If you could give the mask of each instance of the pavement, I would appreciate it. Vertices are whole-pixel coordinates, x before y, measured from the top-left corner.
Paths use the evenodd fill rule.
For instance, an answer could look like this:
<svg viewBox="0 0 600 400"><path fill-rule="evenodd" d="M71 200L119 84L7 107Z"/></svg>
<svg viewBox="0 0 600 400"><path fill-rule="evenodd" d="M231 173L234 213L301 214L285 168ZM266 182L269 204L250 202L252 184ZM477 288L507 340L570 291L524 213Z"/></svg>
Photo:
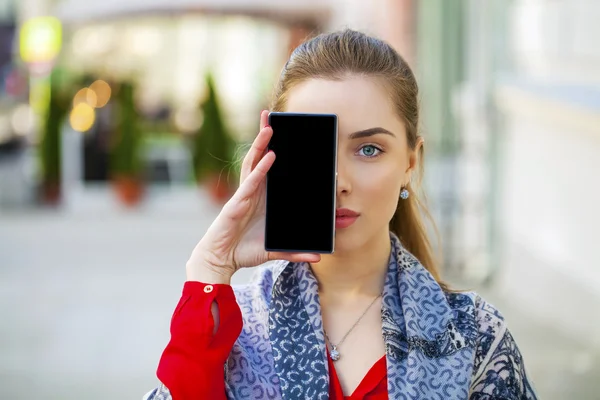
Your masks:
<svg viewBox="0 0 600 400"><path fill-rule="evenodd" d="M15 400L75 400L138 399L158 384L155 373L160 355L169 338L169 324L172 311L178 300L185 277L185 261L219 210L195 192L186 194L186 200L169 202L168 195L160 201L171 206L128 211L113 207L92 209L76 212L72 210L25 210L0 213L0 398ZM530 375L541 399L600 399L600 354L578 339L560 332L550 323L541 323L522 309L512 305L492 286L475 288L503 312L522 351ZM248 276L235 276L236 283L245 280Z"/></svg>

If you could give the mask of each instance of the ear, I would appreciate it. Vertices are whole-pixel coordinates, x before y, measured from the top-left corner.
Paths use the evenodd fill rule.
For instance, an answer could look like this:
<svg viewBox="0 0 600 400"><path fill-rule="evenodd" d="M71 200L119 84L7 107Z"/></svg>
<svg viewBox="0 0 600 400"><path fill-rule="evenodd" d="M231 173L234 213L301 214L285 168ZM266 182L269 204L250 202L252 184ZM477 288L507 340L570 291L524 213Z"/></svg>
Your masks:
<svg viewBox="0 0 600 400"><path fill-rule="evenodd" d="M407 178L407 182L410 182L412 173L416 170L419 164L421 151L424 143L424 139L419 136L416 143L415 148L409 151L409 163L408 167L406 171Z"/></svg>

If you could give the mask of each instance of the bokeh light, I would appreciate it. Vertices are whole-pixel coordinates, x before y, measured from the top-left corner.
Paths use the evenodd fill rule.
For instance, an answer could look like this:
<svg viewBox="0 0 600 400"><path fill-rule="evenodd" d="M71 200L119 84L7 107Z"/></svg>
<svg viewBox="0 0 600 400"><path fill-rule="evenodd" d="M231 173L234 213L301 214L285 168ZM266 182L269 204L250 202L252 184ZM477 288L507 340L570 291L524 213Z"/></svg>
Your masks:
<svg viewBox="0 0 600 400"><path fill-rule="evenodd" d="M34 126L34 115L33 111L29 105L25 104L22 104L14 109L11 119L12 128L16 134L21 136L25 136L30 133Z"/></svg>
<svg viewBox="0 0 600 400"><path fill-rule="evenodd" d="M98 108L104 107L110 99L111 95L111 89L110 85L106 82L102 80L98 80L91 84L89 88L96 96L95 107Z"/></svg>
<svg viewBox="0 0 600 400"><path fill-rule="evenodd" d="M62 42L62 25L59 19L51 16L41 16L24 21L20 33L20 55L24 62L31 63L48 62L54 59L58 54L61 48Z"/></svg>
<svg viewBox="0 0 600 400"><path fill-rule="evenodd" d="M80 104L87 104L92 108L96 107L97 103L97 97L96 93L92 90L88 88L84 88L79 90L74 97L73 104L74 108Z"/></svg>
<svg viewBox="0 0 600 400"><path fill-rule="evenodd" d="M174 118L174 123L178 130L184 133L193 133L197 131L200 127L202 123L202 115L198 113L196 109L190 108L183 108L176 111Z"/></svg>
<svg viewBox="0 0 600 400"><path fill-rule="evenodd" d="M72 128L76 131L81 132L85 132L89 130L93 125L95 121L95 112L94 108L87 103L83 102L78 103L80 104L75 105L71 112L70 117L70 123Z"/></svg>

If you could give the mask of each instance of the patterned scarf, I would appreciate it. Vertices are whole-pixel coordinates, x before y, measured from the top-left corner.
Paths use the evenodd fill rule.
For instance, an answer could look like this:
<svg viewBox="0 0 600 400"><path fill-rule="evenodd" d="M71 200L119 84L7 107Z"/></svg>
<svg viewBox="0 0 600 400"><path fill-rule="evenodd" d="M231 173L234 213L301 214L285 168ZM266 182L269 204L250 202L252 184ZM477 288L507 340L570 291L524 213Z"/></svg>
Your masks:
<svg viewBox="0 0 600 400"><path fill-rule="evenodd" d="M321 316L317 282L308 264L279 261L260 269L255 282L235 288L236 297L244 316L244 328L230 355L226 368L226 385L229 398L275 399L329 399L329 376L326 345ZM417 259L402 247L396 234L390 233L392 247L383 295L382 315L382 335L385 342L389 399L468 399L474 364L478 329L474 316L475 293L446 294L430 274Z"/></svg>

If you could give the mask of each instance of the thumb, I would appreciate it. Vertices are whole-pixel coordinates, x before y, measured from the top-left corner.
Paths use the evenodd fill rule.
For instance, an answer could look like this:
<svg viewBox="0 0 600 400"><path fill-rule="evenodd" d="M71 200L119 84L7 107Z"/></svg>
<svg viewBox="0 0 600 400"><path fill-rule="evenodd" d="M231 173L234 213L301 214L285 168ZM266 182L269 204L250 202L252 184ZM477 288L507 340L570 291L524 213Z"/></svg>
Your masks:
<svg viewBox="0 0 600 400"><path fill-rule="evenodd" d="M276 252L269 252L268 255L269 260L286 260L292 262L320 262L321 258L320 254L310 253L298 253Z"/></svg>

